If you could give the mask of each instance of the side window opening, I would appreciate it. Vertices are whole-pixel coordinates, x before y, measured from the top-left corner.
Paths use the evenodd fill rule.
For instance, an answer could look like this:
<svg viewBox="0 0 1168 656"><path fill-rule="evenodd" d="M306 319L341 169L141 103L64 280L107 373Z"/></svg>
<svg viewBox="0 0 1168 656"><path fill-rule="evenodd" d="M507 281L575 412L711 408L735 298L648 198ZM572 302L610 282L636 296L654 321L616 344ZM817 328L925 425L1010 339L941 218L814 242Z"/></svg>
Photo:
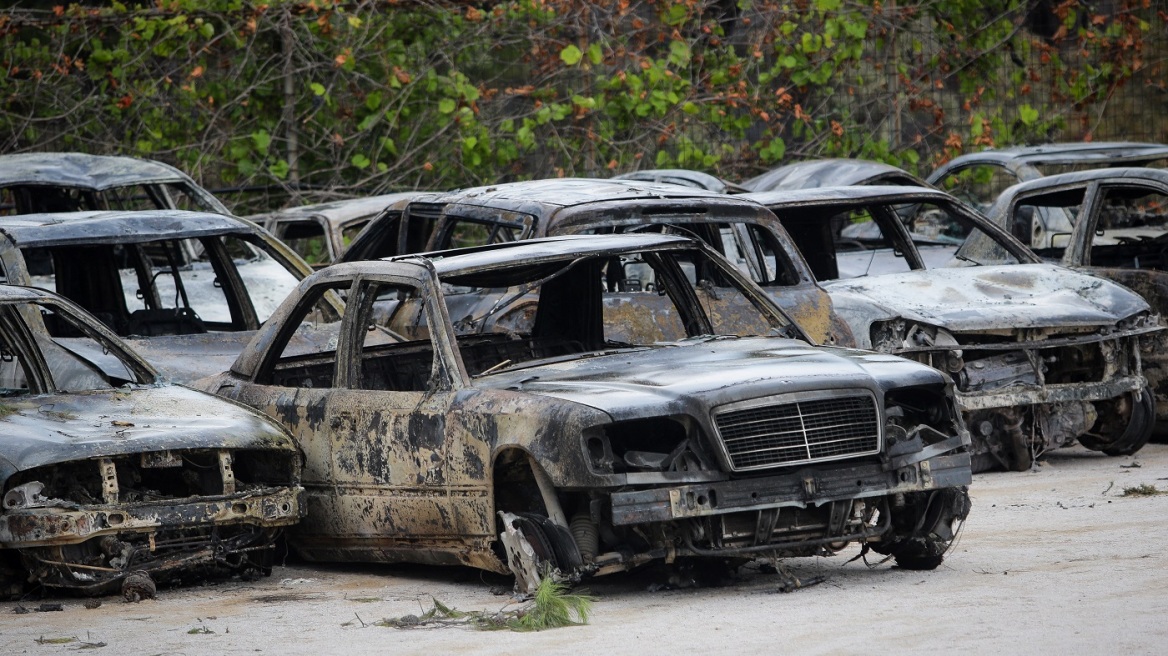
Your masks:
<svg viewBox="0 0 1168 656"><path fill-rule="evenodd" d="M940 180L937 186L982 212L987 211L1004 190L1020 181L1013 173L1001 166L985 164L966 167L951 173Z"/></svg>
<svg viewBox="0 0 1168 656"><path fill-rule="evenodd" d="M1142 187L1110 188L1104 187L1101 194L1099 214L1094 226L1090 256L1085 263L1095 266L1168 270L1168 196L1161 191Z"/></svg>
<svg viewBox="0 0 1168 656"><path fill-rule="evenodd" d="M315 267L328 264L330 257L325 229L319 222L310 219L295 221L280 221L276 223L274 231L275 236L303 258L309 264Z"/></svg>
<svg viewBox="0 0 1168 656"><path fill-rule="evenodd" d="M307 292L276 335L257 376L257 383L286 387L333 388L337 355L336 351L341 323L332 306L326 299L327 294L346 293L349 287L349 283L320 284Z"/></svg>
<svg viewBox="0 0 1168 656"><path fill-rule="evenodd" d="M390 303L405 312L407 307L411 313L425 313L425 305L417 289L412 287L382 283L369 283L360 289L356 299L350 302L350 312L357 311L354 329L358 334L358 345L351 367L350 388L389 391L427 391L439 386L439 381L433 380L436 370L435 349L428 335L419 339L407 340L377 320L386 315L385 310L376 305Z"/></svg>

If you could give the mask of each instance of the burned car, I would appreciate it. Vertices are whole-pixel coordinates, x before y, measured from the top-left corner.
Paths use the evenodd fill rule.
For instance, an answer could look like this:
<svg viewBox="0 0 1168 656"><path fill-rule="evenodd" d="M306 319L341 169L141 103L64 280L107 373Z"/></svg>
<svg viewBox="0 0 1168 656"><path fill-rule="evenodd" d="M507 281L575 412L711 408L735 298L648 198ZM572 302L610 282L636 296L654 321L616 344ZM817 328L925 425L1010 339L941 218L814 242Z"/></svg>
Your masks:
<svg viewBox="0 0 1168 656"><path fill-rule="evenodd" d="M418 196L421 192L403 192L294 207L270 213L254 215L246 218L264 227L280 241L291 248L313 267L320 268L339 258L353 238L376 216L395 203Z"/></svg>
<svg viewBox="0 0 1168 656"><path fill-rule="evenodd" d="M835 302L836 311L849 323L859 346L909 357L951 373L956 381L958 402L973 437L974 471L997 467L1026 470L1042 452L1078 442L1110 455L1132 454L1146 444L1155 423L1154 404L1142 372L1140 340L1160 331L1159 318L1139 296L1118 284L1056 265L1046 264L1003 229L947 194L933 189L873 186L758 193L746 195L773 210ZM835 226L870 224L879 240L842 238ZM913 235L936 235L935 243L921 244Z"/></svg>
<svg viewBox="0 0 1168 656"><path fill-rule="evenodd" d="M1002 193L990 212L990 218L1025 242L1042 258L1123 284L1142 295L1160 316L1168 316L1168 170L1141 167L1100 169L1054 175L1014 185ZM1158 432L1162 435L1168 427L1168 334L1161 333L1144 342L1142 357L1144 374L1151 384L1157 399Z"/></svg>
<svg viewBox="0 0 1168 656"><path fill-rule="evenodd" d="M261 228L244 219L216 214L170 210L129 212L81 212L0 217L0 274L4 283L34 286L53 291L77 303L130 342L131 346L173 381L188 381L226 369L262 322L311 269L295 254ZM49 323L49 331L56 336L57 325Z"/></svg>
<svg viewBox="0 0 1168 656"><path fill-rule="evenodd" d="M120 156L103 156L74 152L50 153L0 154L0 215L17 214L110 210L177 209L230 214L227 208L213 195L184 173L169 165L156 161Z"/></svg>
<svg viewBox="0 0 1168 656"><path fill-rule="evenodd" d="M408 242L403 233L429 234L427 249L432 250L500 243L551 235L635 231L672 231L702 239L742 269L774 299L819 344L850 346L855 342L846 323L834 314L830 297L815 281L813 274L772 213L757 204L737 197L698 189L628 180L573 179L569 178L510 183L423 196L406 203L374 220L354 241L341 260L352 261L404 254L400 247ZM628 286L648 284L634 275L622 283ZM463 298L459 301L474 302L474 298ZM454 313L464 316L461 306Z"/></svg>
<svg viewBox="0 0 1168 656"><path fill-rule="evenodd" d="M893 356L811 345L768 297L715 252L693 240L661 234L554 238L331 266L307 278L257 335L229 372L199 382L200 387L256 408L285 424L305 453L306 518L288 537L293 548L309 560L460 564L515 575L520 588L529 589L550 566L567 575L602 575L662 560L830 554L855 541L894 556L903 568L936 568L968 509L969 439L953 403L951 382L934 369ZM318 302L336 292L348 299L334 349L306 350L293 338L299 330L316 331L329 310ZM452 321L444 296L464 288L507 289L501 301L478 316ZM670 299L675 311L650 317L634 311L642 297ZM492 315L517 309L508 300L531 296L535 304L518 307L525 321L491 322ZM631 290L619 283L634 274L655 280L655 288ZM632 338L631 320L655 325L654 339ZM400 342L397 337L405 327L426 327L427 338ZM381 322L375 306L388 302L396 309Z"/></svg>
<svg viewBox="0 0 1168 656"><path fill-rule="evenodd" d="M19 594L28 583L100 595L125 585L143 594L157 582L212 571L269 573L276 536L300 518L299 455L288 434L276 422L239 405L187 388L157 382L155 371L98 321L67 300L37 289L0 284L0 586L0 595ZM55 336L45 328L50 322L60 327Z"/></svg>
<svg viewBox="0 0 1168 656"><path fill-rule="evenodd" d="M834 186L882 185L895 185L915 187L929 187L928 183L898 167L874 161L850 159L820 159L797 162L778 167L746 181L740 185L753 193L789 189L803 189Z"/></svg>
<svg viewBox="0 0 1168 656"><path fill-rule="evenodd" d="M646 169L613 176L613 180L633 180L665 184L670 184L707 190L719 193L735 194L749 192L747 188L713 175L699 171L684 169Z"/></svg>
<svg viewBox="0 0 1168 656"><path fill-rule="evenodd" d="M1036 179L1044 176L1081 170L1115 167L1153 166L1162 168L1168 164L1168 145L1136 142L1083 142L1079 143L1060 143L986 150L957 157L928 174L927 181L949 192L983 212L988 210L1002 191L1017 183Z"/></svg>

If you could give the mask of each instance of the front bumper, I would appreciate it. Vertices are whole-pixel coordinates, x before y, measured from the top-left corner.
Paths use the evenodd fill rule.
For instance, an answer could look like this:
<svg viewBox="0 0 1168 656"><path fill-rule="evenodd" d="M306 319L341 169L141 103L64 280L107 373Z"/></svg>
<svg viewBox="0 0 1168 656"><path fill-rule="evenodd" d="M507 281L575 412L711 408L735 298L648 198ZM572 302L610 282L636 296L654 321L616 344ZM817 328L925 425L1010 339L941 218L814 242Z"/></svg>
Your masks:
<svg viewBox="0 0 1168 656"><path fill-rule="evenodd" d="M846 467L806 468L782 475L611 493L612 519L614 525L630 525L774 508L819 506L830 502L867 498L969 485L973 481L968 453L952 453L933 457L892 469L873 463Z"/></svg>
<svg viewBox="0 0 1168 656"><path fill-rule="evenodd" d="M231 495L128 504L114 506L61 508L57 507L42 507L9 511L0 515L0 547L15 549L76 544L99 536L123 533L151 533L173 529L209 526L244 525L279 527L296 523L302 516L301 495L304 488L298 487L272 488Z"/></svg>
<svg viewBox="0 0 1168 656"><path fill-rule="evenodd" d="M957 390L955 394L958 406L963 412L1029 405L1036 405L1080 401L1098 401L1114 399L1126 393L1144 390L1147 384L1143 376L1124 376L1101 382L1087 382L1060 384L1049 384L1041 386L1018 386L982 392L965 392Z"/></svg>

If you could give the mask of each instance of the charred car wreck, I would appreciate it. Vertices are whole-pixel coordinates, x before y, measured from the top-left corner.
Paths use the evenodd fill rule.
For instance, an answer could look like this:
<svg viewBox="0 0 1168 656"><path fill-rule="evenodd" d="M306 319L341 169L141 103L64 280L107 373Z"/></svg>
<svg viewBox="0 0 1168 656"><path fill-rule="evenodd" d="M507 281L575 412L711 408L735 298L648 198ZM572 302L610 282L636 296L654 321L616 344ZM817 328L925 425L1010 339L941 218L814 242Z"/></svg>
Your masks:
<svg viewBox="0 0 1168 656"><path fill-rule="evenodd" d="M240 218L209 213L172 210L128 212L81 212L0 217L0 277L5 283L34 286L53 291L77 303L106 324L171 380L186 382L227 369L261 323L311 269L303 260L257 225ZM55 336L57 327L50 323L49 329Z"/></svg>
<svg viewBox="0 0 1168 656"><path fill-rule="evenodd" d="M852 347L855 342L846 323L833 312L831 297L816 282L810 268L772 214L757 204L734 196L672 184L657 184L639 180L566 178L517 182L422 196L376 218L355 239L341 261L355 261L423 251L422 247L403 251L403 229L428 236L427 250L439 250L569 234L645 231L650 232L672 231L701 239L744 272L793 318L816 343ZM634 272L622 284L629 287L648 284ZM452 313L461 315L452 305Z"/></svg>
<svg viewBox="0 0 1168 656"><path fill-rule="evenodd" d="M1140 337L1161 331L1159 319L1139 295L1113 282L1045 263L1008 233L946 193L930 189L873 186L828 188L747 195L770 208L785 226L832 297L838 312L850 325L860 347L904 355L951 373L958 387L957 398L972 436L975 472L997 466L1023 471L1044 451L1079 442L1110 455L1132 454L1146 444L1155 423L1154 403L1142 373ZM865 226L863 239L848 237L840 227Z"/></svg>
<svg viewBox="0 0 1168 656"><path fill-rule="evenodd" d="M309 560L461 564L516 575L518 587L529 590L550 567L568 576L609 574L657 560L831 554L851 542L865 543L907 568L936 568L970 506L964 486L971 481L967 435L953 402L951 382L934 369L894 356L811 345L764 293L710 249L690 239L656 234L555 238L375 261L337 264L308 277L262 329L229 372L200 382L200 387L257 408L284 423L305 452L306 519L289 535L290 544ZM328 315L318 302L336 292L348 299L334 350L306 350L293 337ZM669 298L675 311L654 316L655 338L631 337L627 318L645 315L618 311L648 296ZM444 293L468 288L508 292L478 316L451 318ZM635 273L655 286L635 289L621 284ZM401 341L402 332L426 337Z"/></svg>
<svg viewBox="0 0 1168 656"><path fill-rule="evenodd" d="M299 455L287 433L271 420L241 406L188 388L156 383L154 371L102 325L74 305L45 291L0 285L0 487L0 595L19 594L29 583L99 595L127 585L136 589L196 571L269 572L276 535L300 518ZM52 337L44 327L49 320L69 329L69 337Z"/></svg>
<svg viewBox="0 0 1168 656"><path fill-rule="evenodd" d="M1042 258L1119 283L1137 292L1162 316L1168 316L1168 170L1142 167L1098 169L1053 175L1017 184L1004 191L990 211L989 217L1028 245ZM1157 431L1162 439L1168 429L1168 333L1161 332L1143 339L1141 354L1144 374L1155 393L1157 412Z"/></svg>
<svg viewBox="0 0 1168 656"><path fill-rule="evenodd" d="M229 215L229 210L213 195L180 170L161 162L130 157L93 155L78 152L0 154L0 215L61 212L116 210L171 209L194 210Z"/></svg>

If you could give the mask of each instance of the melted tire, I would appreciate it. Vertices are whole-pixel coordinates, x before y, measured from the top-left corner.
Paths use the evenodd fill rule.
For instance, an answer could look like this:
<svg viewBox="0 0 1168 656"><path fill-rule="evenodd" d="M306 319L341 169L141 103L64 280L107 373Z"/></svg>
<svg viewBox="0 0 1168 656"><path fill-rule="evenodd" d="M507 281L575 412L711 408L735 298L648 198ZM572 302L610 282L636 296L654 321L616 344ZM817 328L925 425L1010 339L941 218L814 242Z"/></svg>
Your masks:
<svg viewBox="0 0 1168 656"><path fill-rule="evenodd" d="M1136 393L1130 393L1127 399L1131 406L1130 416L1119 437L1109 442L1105 441L1094 435L1084 435L1079 438L1079 442L1089 449L1101 452L1110 456L1125 456L1135 454L1149 441L1155 428L1155 401L1150 391L1145 389L1137 397ZM1102 432L1116 429L1101 419L1097 427Z"/></svg>
<svg viewBox="0 0 1168 656"><path fill-rule="evenodd" d="M936 569L942 562L956 535L954 527L966 518L971 506L967 490L963 488L949 488L920 495L893 519L893 526L889 540L872 544L872 549L878 553L892 556L900 569L919 571Z"/></svg>
<svg viewBox="0 0 1168 656"><path fill-rule="evenodd" d="M1149 440L1155 428L1155 402L1150 391L1144 390L1140 395L1140 399L1133 402L1132 417L1120 438L1102 450L1108 456L1122 456L1131 455L1139 451Z"/></svg>

